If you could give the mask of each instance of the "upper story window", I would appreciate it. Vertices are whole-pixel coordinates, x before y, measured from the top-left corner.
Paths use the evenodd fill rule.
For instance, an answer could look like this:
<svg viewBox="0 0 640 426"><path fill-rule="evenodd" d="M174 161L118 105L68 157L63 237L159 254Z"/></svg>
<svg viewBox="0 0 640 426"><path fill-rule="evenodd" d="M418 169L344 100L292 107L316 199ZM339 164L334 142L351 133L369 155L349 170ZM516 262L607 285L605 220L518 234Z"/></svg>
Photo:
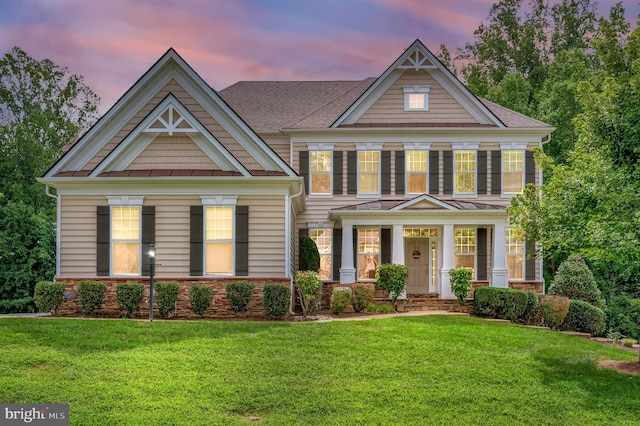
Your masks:
<svg viewBox="0 0 640 426"><path fill-rule="evenodd" d="M422 194L427 192L428 178L428 151L424 150L413 150L409 151L405 151L406 167L405 166L406 180L406 194Z"/></svg>
<svg viewBox="0 0 640 426"><path fill-rule="evenodd" d="M136 276L141 274L141 207L137 206L111 206L111 273L114 275L129 275Z"/></svg>
<svg viewBox="0 0 640 426"><path fill-rule="evenodd" d="M233 230L234 206L216 206L212 207L206 206L205 211L205 273L209 275L233 275Z"/></svg>
<svg viewBox="0 0 640 426"><path fill-rule="evenodd" d="M332 195L332 151L311 151L309 156L310 166L310 195Z"/></svg>
<svg viewBox="0 0 640 426"><path fill-rule="evenodd" d="M412 86L403 88L404 96L404 111L429 111L429 94L430 88L426 86Z"/></svg>
<svg viewBox="0 0 640 426"><path fill-rule="evenodd" d="M381 176L380 171L380 150L360 150L358 153L358 195L380 195L380 180Z"/></svg>
<svg viewBox="0 0 640 426"><path fill-rule="evenodd" d="M466 149L454 151L454 194L459 195L471 195L476 194L476 150Z"/></svg>
<svg viewBox="0 0 640 426"><path fill-rule="evenodd" d="M311 228L309 230L310 238L316 243L320 256L320 269L318 275L323 280L330 280L332 276L332 228Z"/></svg>
<svg viewBox="0 0 640 426"><path fill-rule="evenodd" d="M502 150L502 194L514 194L519 193L524 189L525 172L524 150Z"/></svg>
<svg viewBox="0 0 640 426"><path fill-rule="evenodd" d="M524 241L522 237L522 231L515 228L505 228L506 238L506 264L508 271L508 278L514 280L522 280L524 277Z"/></svg>

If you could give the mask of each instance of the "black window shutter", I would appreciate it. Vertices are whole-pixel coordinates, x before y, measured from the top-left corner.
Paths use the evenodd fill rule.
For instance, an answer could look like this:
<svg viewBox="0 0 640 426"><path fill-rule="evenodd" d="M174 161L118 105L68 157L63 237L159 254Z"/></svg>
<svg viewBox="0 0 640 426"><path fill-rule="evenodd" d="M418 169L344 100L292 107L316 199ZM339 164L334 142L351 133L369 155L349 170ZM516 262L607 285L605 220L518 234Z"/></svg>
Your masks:
<svg viewBox="0 0 640 426"><path fill-rule="evenodd" d="M478 179L477 186L477 194L487 194L487 151L477 151L477 175Z"/></svg>
<svg viewBox="0 0 640 426"><path fill-rule="evenodd" d="M429 194L439 194L439 163L440 151L429 151Z"/></svg>
<svg viewBox="0 0 640 426"><path fill-rule="evenodd" d="M357 271L359 267L358 248L358 229L354 227L352 231L353 239L353 251L354 267L355 267ZM356 279L357 281L358 277L356 274Z"/></svg>
<svg viewBox="0 0 640 426"><path fill-rule="evenodd" d="M149 252L151 244L155 242L155 206L142 206L142 236L141 234L142 241L142 276L150 276L150 265Z"/></svg>
<svg viewBox="0 0 640 426"><path fill-rule="evenodd" d="M333 255L332 264L333 274L332 279L339 282L340 276L342 245L342 228L337 229L333 229L332 253Z"/></svg>
<svg viewBox="0 0 640 426"><path fill-rule="evenodd" d="M310 181L309 172L309 151L299 151L299 173L304 179L305 192L309 195L309 179Z"/></svg>
<svg viewBox="0 0 640 426"><path fill-rule="evenodd" d="M491 194L501 194L501 164L502 160L501 151L491 151Z"/></svg>
<svg viewBox="0 0 640 426"><path fill-rule="evenodd" d="M525 184L530 184L528 183L535 184L535 164L534 155L532 151L525 151Z"/></svg>
<svg viewBox="0 0 640 426"><path fill-rule="evenodd" d="M453 194L453 151L443 151L443 190L444 194Z"/></svg>
<svg viewBox="0 0 640 426"><path fill-rule="evenodd" d="M535 243L525 242L525 254L524 252L525 259L525 279L530 281L534 281L536 277L535 276Z"/></svg>
<svg viewBox="0 0 640 426"><path fill-rule="evenodd" d="M391 263L392 259L392 255L391 244L392 244L391 237L391 229L383 228L381 231L381 254L380 263L382 264L387 263Z"/></svg>
<svg viewBox="0 0 640 426"><path fill-rule="evenodd" d="M477 228L477 245L476 249L477 255L477 269L476 274L477 280L488 280L487 271L487 228Z"/></svg>
<svg viewBox="0 0 640 426"><path fill-rule="evenodd" d="M357 194L357 151L347 151L347 194Z"/></svg>
<svg viewBox="0 0 640 426"><path fill-rule="evenodd" d="M203 206L201 205L190 207L190 276L200 276L204 275L203 258L204 254L203 249Z"/></svg>
<svg viewBox="0 0 640 426"><path fill-rule="evenodd" d="M405 193L405 151L395 151L395 194L400 195Z"/></svg>
<svg viewBox="0 0 640 426"><path fill-rule="evenodd" d="M391 151L381 151L381 161L380 165L381 169L381 194L391 194Z"/></svg>
<svg viewBox="0 0 640 426"><path fill-rule="evenodd" d="M110 252L109 248L110 242L110 206L97 206L97 221L96 225L97 237L96 266L96 276L109 276L110 270Z"/></svg>
<svg viewBox="0 0 640 426"><path fill-rule="evenodd" d="M236 257L235 276L248 276L249 274L248 258L249 252L249 206L236 206L236 211L235 215L236 223L236 234L235 251Z"/></svg>
<svg viewBox="0 0 640 426"><path fill-rule="evenodd" d="M343 195L343 151L333 151L333 195Z"/></svg>

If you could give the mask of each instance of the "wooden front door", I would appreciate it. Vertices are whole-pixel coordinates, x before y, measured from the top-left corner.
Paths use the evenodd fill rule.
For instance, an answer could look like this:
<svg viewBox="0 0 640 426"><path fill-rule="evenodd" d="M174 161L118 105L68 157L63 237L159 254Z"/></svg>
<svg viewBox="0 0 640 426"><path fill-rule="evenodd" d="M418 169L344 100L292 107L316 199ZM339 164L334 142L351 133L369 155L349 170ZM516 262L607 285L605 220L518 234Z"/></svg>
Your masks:
<svg viewBox="0 0 640 426"><path fill-rule="evenodd" d="M409 275L406 290L408 294L425 294L429 293L430 268L429 265L431 254L429 238L406 238L404 244L405 264L408 268Z"/></svg>

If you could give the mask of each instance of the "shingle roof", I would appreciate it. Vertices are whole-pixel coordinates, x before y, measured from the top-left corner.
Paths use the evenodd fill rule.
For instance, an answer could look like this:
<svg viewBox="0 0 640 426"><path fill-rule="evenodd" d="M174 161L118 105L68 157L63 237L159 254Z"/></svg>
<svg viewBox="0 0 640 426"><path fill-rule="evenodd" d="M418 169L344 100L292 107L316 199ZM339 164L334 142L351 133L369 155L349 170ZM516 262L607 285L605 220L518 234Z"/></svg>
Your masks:
<svg viewBox="0 0 640 426"><path fill-rule="evenodd" d="M347 109L357 100L376 79L371 77L363 80L351 81L240 81L218 92L221 97L256 131L277 131L282 129L303 128L328 128ZM484 99L479 100L508 127L550 127L549 125ZM455 123L447 123L447 127L455 126Z"/></svg>
<svg viewBox="0 0 640 426"><path fill-rule="evenodd" d="M378 200L336 208L334 211L355 210L359 211L374 210L380 211L389 210L407 202L406 198L398 200ZM464 200L458 200L442 199L436 198L439 200L459 210L504 210L505 206L483 203L475 202ZM408 210L442 210L441 207L434 206L432 207L420 208L412 207Z"/></svg>

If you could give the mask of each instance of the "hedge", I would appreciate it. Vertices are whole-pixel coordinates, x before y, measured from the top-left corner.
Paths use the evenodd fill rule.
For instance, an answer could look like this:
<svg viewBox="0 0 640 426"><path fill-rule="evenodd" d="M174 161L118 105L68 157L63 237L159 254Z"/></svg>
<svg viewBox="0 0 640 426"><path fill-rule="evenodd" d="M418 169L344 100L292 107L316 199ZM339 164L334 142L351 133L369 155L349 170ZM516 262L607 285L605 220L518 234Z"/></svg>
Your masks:
<svg viewBox="0 0 640 426"><path fill-rule="evenodd" d="M603 310L588 303L580 300L571 300L568 313L561 325L560 328L564 330L575 331L584 333L588 333L592 335L601 335L605 330L605 315Z"/></svg>

